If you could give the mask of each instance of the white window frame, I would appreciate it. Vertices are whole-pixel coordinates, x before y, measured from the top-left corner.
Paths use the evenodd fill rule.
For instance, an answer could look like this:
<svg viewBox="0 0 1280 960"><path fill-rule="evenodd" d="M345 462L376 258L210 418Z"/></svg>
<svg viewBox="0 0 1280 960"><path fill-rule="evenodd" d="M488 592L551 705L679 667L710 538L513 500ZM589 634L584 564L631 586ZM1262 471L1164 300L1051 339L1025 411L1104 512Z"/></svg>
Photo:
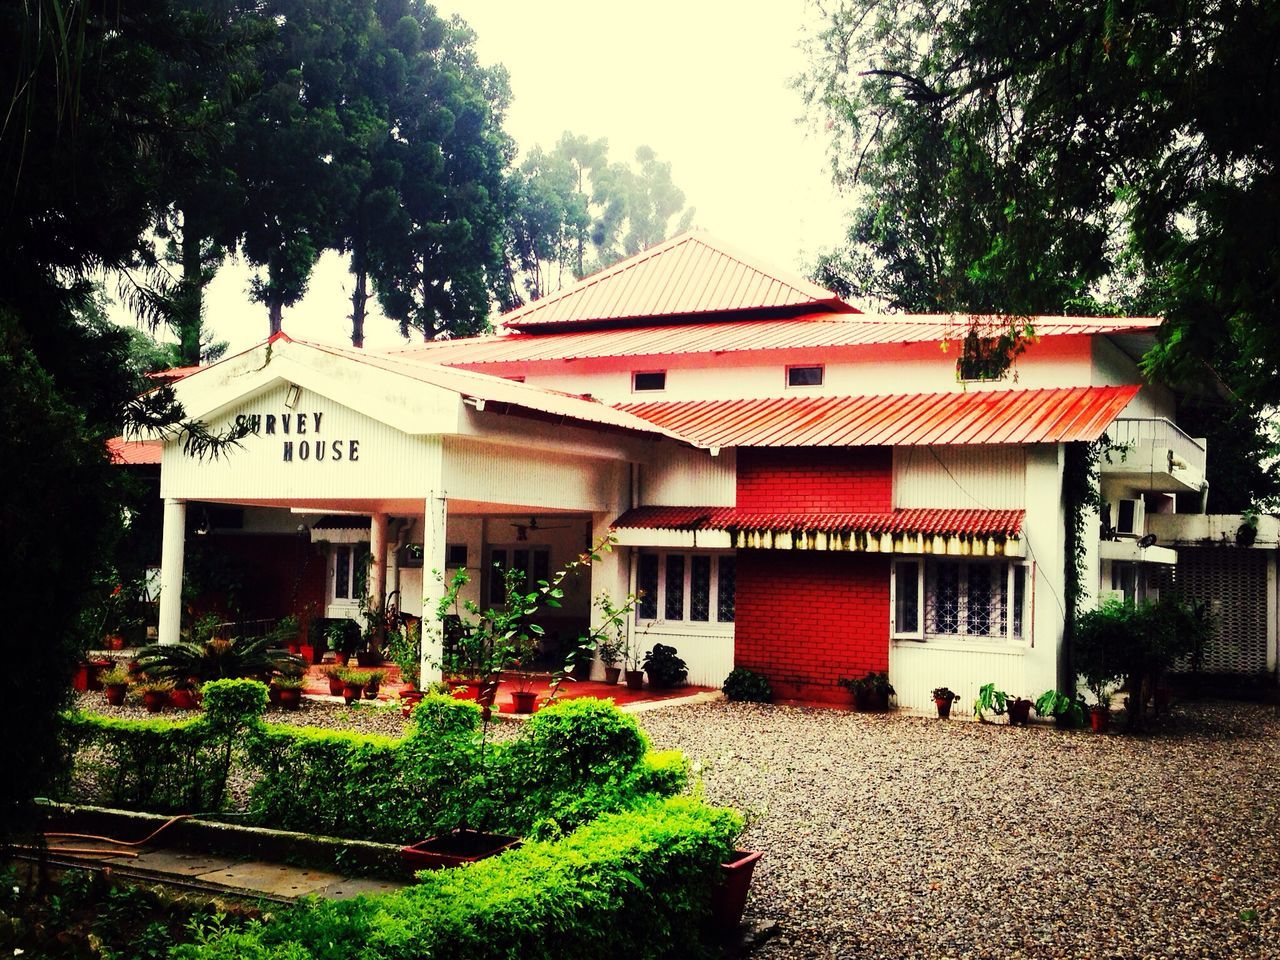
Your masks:
<svg viewBox="0 0 1280 960"><path fill-rule="evenodd" d="M673 550L643 550L636 555L636 570L638 575L641 555L650 555L658 557L658 586L655 601L656 616L652 618L641 618L638 604L633 615L634 623L641 628L660 626L707 633L729 633L733 631L736 620L737 606L735 569L735 620L719 621L720 561L726 557L736 560L736 553L731 551L695 550ZM692 559L695 555L711 557L710 587L708 598L708 620L690 620L692 600ZM682 620L669 620L665 617L668 556L684 556Z"/></svg>
<svg viewBox="0 0 1280 960"><path fill-rule="evenodd" d="M494 581L499 576L493 556L494 550L506 552L507 565L503 569L510 569L514 564L514 552L518 550L528 551L527 564L523 571L531 588L534 584L534 553L545 553L547 557L548 579L553 571L551 564L551 549L549 545L515 541L516 542L486 544L484 551L484 568L481 587L483 597L490 598L488 602L481 603L481 608L505 609L505 593L503 601L492 600L493 592L497 587Z"/></svg>
<svg viewBox="0 0 1280 960"><path fill-rule="evenodd" d="M360 586L357 576L358 559L361 546L367 554L369 550L369 541L357 541L349 543L330 542L328 581L328 605L359 607ZM348 557L347 584L348 596L342 597L337 595L338 577L338 561L339 553L346 553Z"/></svg>
<svg viewBox="0 0 1280 960"><path fill-rule="evenodd" d="M787 389L794 389L807 390L820 389L825 386L825 363L800 363L787 365L784 372L784 384ZM815 384L791 384L791 371L797 369L817 369L819 373L819 382Z"/></svg>
<svg viewBox="0 0 1280 960"><path fill-rule="evenodd" d="M632 371L631 380L631 388L633 393L649 394L652 393L665 393L668 370L664 369L655 369L653 370L640 370ZM659 388L641 388L637 386L637 377L644 375L655 375L660 373L663 378L663 385Z"/></svg>
<svg viewBox="0 0 1280 960"><path fill-rule="evenodd" d="M980 558L935 556L920 556L894 557L890 567L890 635L892 639L971 646L985 644L1016 648L1033 646L1033 603L1034 565L1012 558L985 560ZM965 571L972 563L987 566L1003 565L1005 569L1007 594L1006 625L1004 635L984 634L940 634L927 631L926 567L929 562L956 563ZM913 632L897 632L896 615L897 568L900 564L915 563L917 567L918 630ZM1024 582L1021 615L1022 636L1014 636L1016 584L1015 569L1023 569ZM962 572L960 581L966 591L968 579Z"/></svg>

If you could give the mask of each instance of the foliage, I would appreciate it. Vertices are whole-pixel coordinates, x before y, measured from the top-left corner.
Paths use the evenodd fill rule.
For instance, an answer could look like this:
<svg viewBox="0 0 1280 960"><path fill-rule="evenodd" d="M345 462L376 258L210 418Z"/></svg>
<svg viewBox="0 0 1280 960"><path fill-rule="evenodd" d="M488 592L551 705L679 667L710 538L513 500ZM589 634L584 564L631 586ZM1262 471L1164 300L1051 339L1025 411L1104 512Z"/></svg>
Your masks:
<svg viewBox="0 0 1280 960"><path fill-rule="evenodd" d="M575 955L587 958L711 955L699 932L707 916L711 885L742 824L738 814L679 797L606 816L560 840L527 843L521 848L462 869L423 873L417 886L393 894L347 901L322 901L274 912L271 922L218 932L201 943L176 947L173 960L274 957L292 960L331 960L356 953L370 960L445 955L461 960L520 955L535 960L564 956L564 942L573 942Z"/></svg>
<svg viewBox="0 0 1280 960"><path fill-rule="evenodd" d="M1135 605L1113 597L1081 616L1076 635L1075 667L1101 706L1108 706L1110 699L1110 687L1120 680L1124 681L1130 696L1130 723L1135 725L1143 704L1165 671L1180 661L1189 658L1193 666L1197 664L1204 644L1212 634L1213 625L1205 604L1186 604L1173 597Z"/></svg>
<svg viewBox="0 0 1280 960"><path fill-rule="evenodd" d="M416 689L420 682L421 660L421 622L415 621L400 628L394 629L387 634L387 657L399 667L402 679Z"/></svg>
<svg viewBox="0 0 1280 960"><path fill-rule="evenodd" d="M981 720L985 719L984 714L989 711L997 715L1003 715L1007 710L1008 704L1014 699L1004 691L996 689L994 682L980 686L979 694L974 703L974 714L977 719Z"/></svg>
<svg viewBox="0 0 1280 960"><path fill-rule="evenodd" d="M214 637L201 643L185 641L174 644L153 644L139 652L139 664L149 676L171 679L182 685L192 678L198 681L252 677L265 678L278 671L295 670L302 665L298 657L273 650L274 637L270 634L252 638L232 638Z"/></svg>
<svg viewBox="0 0 1280 960"><path fill-rule="evenodd" d="M768 680L764 675L746 668L738 667L731 671L722 685L722 690L729 701L768 703L773 700L773 692Z"/></svg>
<svg viewBox="0 0 1280 960"><path fill-rule="evenodd" d="M896 691L889 681L888 674L883 672L868 672L863 678L838 678L837 684L855 694L868 693L886 697L894 695Z"/></svg>
<svg viewBox="0 0 1280 960"><path fill-rule="evenodd" d="M221 810L225 796L227 779L236 746L252 731L259 727L266 704L266 688L258 682L225 680L208 683L204 689L204 711L194 719L178 721L158 720L132 721L87 714L65 715L63 745L68 757L77 757L81 776L62 785L63 795L73 800L87 800L158 812L192 812Z"/></svg>
<svg viewBox="0 0 1280 960"><path fill-rule="evenodd" d="M642 669L647 673L651 687L664 688L683 685L686 681L688 672L686 662L677 655L677 648L659 643L654 645L645 655L642 664Z"/></svg>
<svg viewBox="0 0 1280 960"><path fill-rule="evenodd" d="M100 674L100 680L104 686L127 685L132 682L133 678L128 669L122 664L118 664Z"/></svg>
<svg viewBox="0 0 1280 960"><path fill-rule="evenodd" d="M944 700L949 703L957 698L957 694L946 686L932 689L931 696L935 701L940 700Z"/></svg>
<svg viewBox="0 0 1280 960"><path fill-rule="evenodd" d="M1077 696L1050 689L1041 694L1034 703L1034 709L1039 717L1052 717L1060 723L1075 727L1083 726L1085 719L1085 708L1083 702Z"/></svg>
<svg viewBox="0 0 1280 960"><path fill-rule="evenodd" d="M602 663L606 666L616 666L623 658L627 643L627 619L638 601L636 594L629 594L621 607L615 606L607 591L602 591L593 602L600 615L600 622L592 629L591 636Z"/></svg>

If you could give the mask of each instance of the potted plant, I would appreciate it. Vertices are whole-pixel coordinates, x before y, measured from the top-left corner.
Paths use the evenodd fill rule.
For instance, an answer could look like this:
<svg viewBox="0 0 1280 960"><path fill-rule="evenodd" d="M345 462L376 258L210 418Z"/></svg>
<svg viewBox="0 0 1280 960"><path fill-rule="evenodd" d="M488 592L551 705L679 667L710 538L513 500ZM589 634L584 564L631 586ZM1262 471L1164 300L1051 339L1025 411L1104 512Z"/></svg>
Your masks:
<svg viewBox="0 0 1280 960"><path fill-rule="evenodd" d="M1085 707L1077 697L1051 689L1046 691L1036 699L1034 709L1039 717L1052 717L1059 729L1074 729L1084 726Z"/></svg>
<svg viewBox="0 0 1280 960"><path fill-rule="evenodd" d="M117 664L102 675L103 690L108 704L115 706L123 706L132 679L130 674L124 666Z"/></svg>
<svg viewBox="0 0 1280 960"><path fill-rule="evenodd" d="M408 716L414 705L425 696L419 688L421 667L421 625L416 619L389 632L387 638L388 657L400 670L401 681L407 686L399 692L403 715Z"/></svg>
<svg viewBox="0 0 1280 960"><path fill-rule="evenodd" d="M986 713L990 712L995 715L1005 715L1010 696L1003 691L997 689L994 683L989 683L980 687L979 694L974 703L974 716L981 722L987 722Z"/></svg>
<svg viewBox="0 0 1280 960"><path fill-rule="evenodd" d="M1031 700L1018 697L1014 697L1007 700L1008 721L1010 725L1026 725L1029 721L1030 712L1033 705Z"/></svg>
<svg viewBox="0 0 1280 960"><path fill-rule="evenodd" d="M145 709L151 713L158 713L169 704L171 692L174 688L173 681L148 679L136 685L136 689L141 695Z"/></svg>
<svg viewBox="0 0 1280 960"><path fill-rule="evenodd" d="M385 679L387 674L387 670L375 669L364 672L365 683L364 696L366 700L376 700L381 684Z"/></svg>
<svg viewBox="0 0 1280 960"><path fill-rule="evenodd" d="M888 712L890 705L890 699L896 692L889 680L887 673L881 672L868 672L864 677L856 679L841 678L836 682L854 695L856 709L861 712Z"/></svg>
<svg viewBox="0 0 1280 960"><path fill-rule="evenodd" d="M285 677L280 677L275 681L279 691L279 705L285 710L299 710L305 682L301 678Z"/></svg>
<svg viewBox="0 0 1280 960"><path fill-rule="evenodd" d="M1096 733L1105 733L1109 728L1110 717L1111 695L1104 690L1098 697L1098 702L1091 707L1089 713L1091 730Z"/></svg>
<svg viewBox="0 0 1280 960"><path fill-rule="evenodd" d="M343 691L343 680L342 675L346 669L345 667L337 664L333 664L322 668L322 673L326 679L329 687L329 692L331 696L341 696Z"/></svg>
<svg viewBox="0 0 1280 960"><path fill-rule="evenodd" d="M342 684L342 696L349 707L362 698L365 684L364 674L354 669L342 669L338 675Z"/></svg>
<svg viewBox="0 0 1280 960"><path fill-rule="evenodd" d="M512 700L514 712L518 714L529 714L534 711L538 694L534 687L542 675L524 668L532 663L538 652L538 644L527 637L516 643L516 656L512 663L513 671L510 673L516 688L512 691Z"/></svg>
<svg viewBox="0 0 1280 960"><path fill-rule="evenodd" d="M599 612L599 622L594 631L597 651L604 670L606 684L616 685L622 672L619 664L623 662L627 648L627 621L638 600L636 594L629 594L621 607L616 607L607 591L602 591L595 599L593 604Z"/></svg>
<svg viewBox="0 0 1280 960"><path fill-rule="evenodd" d="M933 689L932 696L937 710L937 714L940 719L945 719L949 718L953 702L958 696L946 686Z"/></svg>
<svg viewBox="0 0 1280 960"><path fill-rule="evenodd" d="M716 931L723 935L733 934L740 927L755 866L762 856L761 851L735 850L729 861L721 864L719 881L712 891L711 915Z"/></svg>
<svg viewBox="0 0 1280 960"><path fill-rule="evenodd" d="M678 656L676 647L658 643L654 645L644 657L642 663L642 669L647 676L650 687L656 689L667 689L684 685L688 674L686 662Z"/></svg>
<svg viewBox="0 0 1280 960"><path fill-rule="evenodd" d="M175 681L173 689L170 694L170 706L178 710L193 710L199 706L199 693L193 680L189 678L182 681Z"/></svg>

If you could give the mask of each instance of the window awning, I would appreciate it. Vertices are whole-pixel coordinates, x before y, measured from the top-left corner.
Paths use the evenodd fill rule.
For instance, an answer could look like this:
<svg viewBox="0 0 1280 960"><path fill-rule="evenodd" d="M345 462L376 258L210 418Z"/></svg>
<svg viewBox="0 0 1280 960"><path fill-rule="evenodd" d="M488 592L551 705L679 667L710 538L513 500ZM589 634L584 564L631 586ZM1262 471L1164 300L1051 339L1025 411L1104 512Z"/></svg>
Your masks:
<svg viewBox="0 0 1280 960"><path fill-rule="evenodd" d="M882 513L815 513L773 512L724 507L645 506L627 511L612 523L621 545L695 546L777 549L800 549L887 553L998 556L1022 556L1021 529L1025 510L943 509L905 509Z"/></svg>

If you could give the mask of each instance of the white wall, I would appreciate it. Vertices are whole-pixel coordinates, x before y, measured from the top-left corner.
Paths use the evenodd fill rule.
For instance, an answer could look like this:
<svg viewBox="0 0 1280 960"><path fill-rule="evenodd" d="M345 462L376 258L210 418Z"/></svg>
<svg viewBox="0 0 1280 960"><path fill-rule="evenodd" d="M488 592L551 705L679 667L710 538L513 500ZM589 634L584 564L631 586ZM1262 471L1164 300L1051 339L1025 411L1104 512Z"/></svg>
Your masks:
<svg viewBox="0 0 1280 960"><path fill-rule="evenodd" d="M893 448L893 498L895 508L1019 509L1026 505L1026 456L1022 446L918 446Z"/></svg>
<svg viewBox="0 0 1280 960"><path fill-rule="evenodd" d="M736 449L728 449L713 458L707 450L697 450L669 443L656 445L650 458L641 464L638 505L697 506L733 506L736 501Z"/></svg>

